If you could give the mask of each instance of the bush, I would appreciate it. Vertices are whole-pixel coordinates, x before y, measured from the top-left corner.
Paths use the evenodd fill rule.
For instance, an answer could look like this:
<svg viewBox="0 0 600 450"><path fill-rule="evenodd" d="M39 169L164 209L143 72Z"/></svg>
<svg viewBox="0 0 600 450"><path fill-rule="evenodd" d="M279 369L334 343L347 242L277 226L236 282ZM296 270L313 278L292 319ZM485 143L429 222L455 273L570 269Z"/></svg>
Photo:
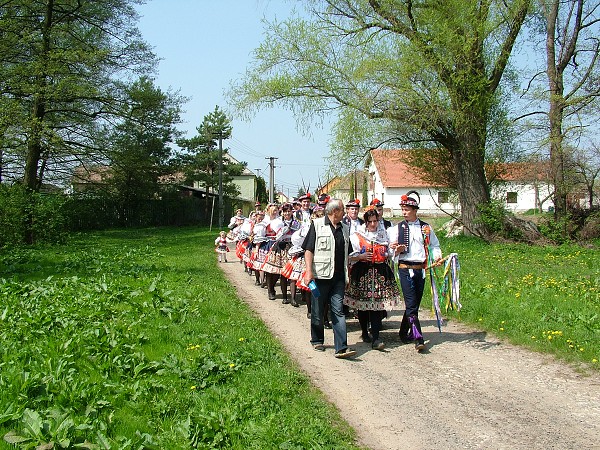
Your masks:
<svg viewBox="0 0 600 450"><path fill-rule="evenodd" d="M62 242L66 235L66 230L63 206L65 202L64 196L57 194L51 194L33 193L29 191L22 185L17 184L10 186L0 185L0 227L3 231L0 235L0 246L17 245L29 242L44 243L53 243Z"/></svg>

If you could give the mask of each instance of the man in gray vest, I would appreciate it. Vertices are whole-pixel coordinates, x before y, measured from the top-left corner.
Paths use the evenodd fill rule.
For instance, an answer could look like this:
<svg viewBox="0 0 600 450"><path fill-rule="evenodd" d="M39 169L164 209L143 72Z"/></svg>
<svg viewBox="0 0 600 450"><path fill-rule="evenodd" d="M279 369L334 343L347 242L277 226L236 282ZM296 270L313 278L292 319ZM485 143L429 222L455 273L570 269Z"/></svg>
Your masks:
<svg viewBox="0 0 600 450"><path fill-rule="evenodd" d="M330 199L325 208L325 217L313 219L302 247L305 251L305 257L306 269L304 281L308 286L313 280L313 295L311 301L311 343L316 351L324 351L324 308L327 302L330 306L330 315L334 336L335 358L349 358L355 355L357 351L347 347L347 336L346 321L343 308L343 300L348 279L349 227L341 222L344 212L343 202L339 199Z"/></svg>

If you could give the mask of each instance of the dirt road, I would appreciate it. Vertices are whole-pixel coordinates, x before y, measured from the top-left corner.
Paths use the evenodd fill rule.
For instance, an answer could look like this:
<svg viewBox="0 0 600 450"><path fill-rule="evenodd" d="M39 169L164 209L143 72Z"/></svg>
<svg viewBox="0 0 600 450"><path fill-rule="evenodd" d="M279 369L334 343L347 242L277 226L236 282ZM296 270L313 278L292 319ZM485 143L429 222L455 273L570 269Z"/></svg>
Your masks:
<svg viewBox="0 0 600 450"><path fill-rule="evenodd" d="M457 323L447 323L440 334L425 310L421 312L423 329L429 351L418 354L412 345L401 345L397 333L402 311L394 311L385 322L381 335L387 347L383 352L371 350L370 345L360 342L360 328L356 320L348 320L348 343L359 352L354 360L339 360L334 357L332 332L326 329L326 352L315 352L309 344L309 322L304 304L297 308L282 304L280 292L275 301L268 301L266 290L256 286L239 263L231 261L220 266L242 298L256 311L316 385L338 408L347 421L357 430L360 444L375 450L406 449L600 449L600 378L599 374L581 375L568 366L552 359L505 343L483 332L471 330Z"/></svg>

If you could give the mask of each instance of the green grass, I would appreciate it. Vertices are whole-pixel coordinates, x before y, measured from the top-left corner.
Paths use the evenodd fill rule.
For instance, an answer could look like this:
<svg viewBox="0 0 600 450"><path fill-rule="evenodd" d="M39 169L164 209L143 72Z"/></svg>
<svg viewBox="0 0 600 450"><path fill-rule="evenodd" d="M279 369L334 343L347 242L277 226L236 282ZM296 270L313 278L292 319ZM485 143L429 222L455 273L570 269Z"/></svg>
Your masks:
<svg viewBox="0 0 600 450"><path fill-rule="evenodd" d="M215 233L192 228L113 231L75 236L68 245L6 250L0 254L0 431L0 448L31 448L54 441L56 448L262 448L356 448L354 433L288 357L282 347L240 299L219 270L213 249ZM446 319L462 321L510 342L557 357L585 371L600 369L600 278L599 251L576 246L536 247L519 244L488 244L469 238L448 239L440 237L444 253L459 253L462 311L445 313Z"/></svg>
<svg viewBox="0 0 600 450"><path fill-rule="evenodd" d="M548 353L584 369L598 370L600 358L600 263L600 251L574 245L552 246L533 246L522 244L487 244L479 240L464 237L448 239L441 237L440 241L445 254L454 252L459 254L462 309L460 313L450 311L447 316L463 321L511 342L541 352Z"/></svg>
<svg viewBox="0 0 600 450"><path fill-rule="evenodd" d="M288 448L356 448L354 433L293 363L276 340L238 297L215 264L214 233L188 228L105 232L78 236L65 246L4 251L0 256L0 432L0 448L32 448L52 441L56 448Z"/></svg>

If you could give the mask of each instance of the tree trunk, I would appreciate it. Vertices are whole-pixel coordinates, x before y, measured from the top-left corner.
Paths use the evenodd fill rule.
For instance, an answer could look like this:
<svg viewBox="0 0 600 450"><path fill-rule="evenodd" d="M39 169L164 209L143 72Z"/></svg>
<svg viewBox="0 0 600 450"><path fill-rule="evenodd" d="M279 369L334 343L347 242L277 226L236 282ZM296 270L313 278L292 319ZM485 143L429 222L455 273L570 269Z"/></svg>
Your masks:
<svg viewBox="0 0 600 450"><path fill-rule="evenodd" d="M488 236L488 232L485 226L479 219L480 215L479 206L488 204L490 200L490 196L484 168L483 153L479 151L467 147L463 147L458 149L454 149L452 153L456 175L458 196L461 207L461 216L465 231L465 234L478 236L484 238Z"/></svg>

